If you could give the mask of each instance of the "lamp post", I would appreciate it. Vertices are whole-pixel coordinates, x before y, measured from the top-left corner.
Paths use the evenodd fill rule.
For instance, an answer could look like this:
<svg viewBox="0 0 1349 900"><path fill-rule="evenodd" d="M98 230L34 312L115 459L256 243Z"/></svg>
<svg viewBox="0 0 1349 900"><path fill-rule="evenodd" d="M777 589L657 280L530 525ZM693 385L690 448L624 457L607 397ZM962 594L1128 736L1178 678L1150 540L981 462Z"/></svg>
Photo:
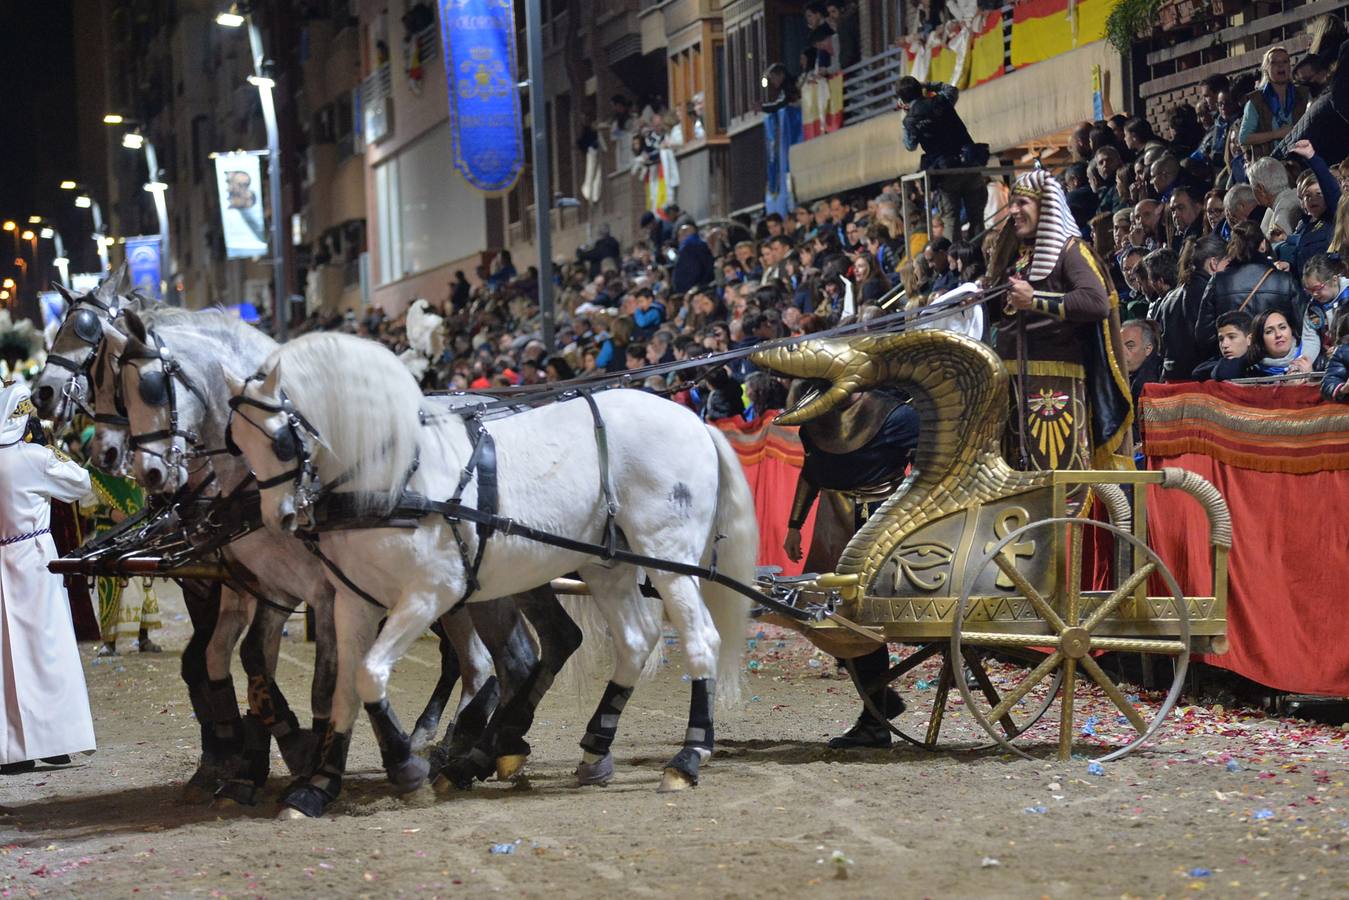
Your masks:
<svg viewBox="0 0 1349 900"><path fill-rule="evenodd" d="M536 244L539 260L538 298L542 325L542 339L548 353L555 352L555 323L554 318L551 249L551 197L549 153L544 108L543 80L544 56L543 49L541 0L526 0L526 31L529 78L530 123L533 147L533 178L535 198L536 230Z"/></svg>
<svg viewBox="0 0 1349 900"><path fill-rule="evenodd" d="M279 342L287 339L289 315L289 295L286 282L285 253L286 249L281 184L281 160L279 134L273 92L275 82L271 75L271 65L265 57L262 36L253 16L252 3L234 3L229 10L216 15L216 23L224 27L237 28L246 25L255 72L246 80L258 89L268 144L269 191L272 222L274 301L273 308L274 336Z"/></svg>
<svg viewBox="0 0 1349 900"><path fill-rule="evenodd" d="M96 243L100 264L100 274L106 276L110 269L109 259L106 245L101 207L88 190L72 180L65 180L60 183L60 189L77 192L73 203L77 208L90 210L93 224L93 232L92 236Z"/></svg>
<svg viewBox="0 0 1349 900"><path fill-rule="evenodd" d="M37 237L42 240L51 240L53 243L54 257L51 264L59 271L61 284L66 287L70 288L69 271L69 260L66 256L64 241L60 232L56 227L55 223L38 216L34 216L29 219L29 223L39 228Z"/></svg>
<svg viewBox="0 0 1349 900"><path fill-rule="evenodd" d="M103 122L110 126L124 125L132 129L122 135L122 147L144 153L148 176L148 181L142 188L153 196L158 224L161 248L161 296L167 292L163 289L169 283L172 267L169 220L166 201L167 184L162 181L155 144L138 129L141 123L116 113L109 113L104 116Z"/></svg>

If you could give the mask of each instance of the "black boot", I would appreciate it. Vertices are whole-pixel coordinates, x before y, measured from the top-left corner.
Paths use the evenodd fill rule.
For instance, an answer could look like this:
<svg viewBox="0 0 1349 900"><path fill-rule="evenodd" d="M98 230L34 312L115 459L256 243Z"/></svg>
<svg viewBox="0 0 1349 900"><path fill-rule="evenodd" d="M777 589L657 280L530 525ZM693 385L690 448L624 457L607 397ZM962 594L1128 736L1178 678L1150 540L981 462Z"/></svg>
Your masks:
<svg viewBox="0 0 1349 900"><path fill-rule="evenodd" d="M871 748L888 748L892 741L892 734L886 723L877 719L868 709L864 708L854 725L842 735L831 739L827 745L832 749ZM905 711L905 703L897 693L887 688L883 693L872 697L873 704L882 709L888 718L892 719Z"/></svg>
<svg viewBox="0 0 1349 900"><path fill-rule="evenodd" d="M24 761L0 765L0 775L10 775L21 774L33 771L36 767L36 760L26 760Z"/></svg>

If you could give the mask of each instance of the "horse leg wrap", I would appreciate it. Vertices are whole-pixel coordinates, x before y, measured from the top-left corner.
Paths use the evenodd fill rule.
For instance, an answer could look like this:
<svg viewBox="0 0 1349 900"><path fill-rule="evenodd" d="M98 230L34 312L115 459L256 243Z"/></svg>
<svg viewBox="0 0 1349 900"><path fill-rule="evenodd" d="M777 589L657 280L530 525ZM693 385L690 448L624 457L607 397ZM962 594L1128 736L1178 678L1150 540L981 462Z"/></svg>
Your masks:
<svg viewBox="0 0 1349 900"><path fill-rule="evenodd" d="M475 780L485 780L494 770L494 756L480 747L488 728L490 719L500 699L500 686L496 676L490 676L462 711L451 732L447 733L446 740L431 752L430 757L437 771L457 787L468 790Z"/></svg>
<svg viewBox="0 0 1349 900"><path fill-rule="evenodd" d="M241 719L231 676L218 680L208 681L208 699L211 709L211 719L218 745L222 754L227 757L233 757L239 755L241 742Z"/></svg>
<svg viewBox="0 0 1349 900"><path fill-rule="evenodd" d="M243 805L255 805L268 777L271 742L271 736L259 717L251 713L244 717L242 724L243 740L243 757L239 768L234 777L222 783L216 794L217 798L231 800Z"/></svg>
<svg viewBox="0 0 1349 900"><path fill-rule="evenodd" d="M606 784L613 777L613 762L610 749L616 733L620 716L634 689L620 686L611 681L607 684L603 695L580 743L584 753L582 762L577 770L578 784Z"/></svg>
<svg viewBox="0 0 1349 900"><path fill-rule="evenodd" d="M365 708L370 718L381 753L381 759L389 779L396 789L404 793L417 789L424 783L429 772L429 764L424 758L412 756L410 739L404 731L386 697L375 703L366 703Z"/></svg>
<svg viewBox="0 0 1349 900"><path fill-rule="evenodd" d="M711 755L714 745L714 735L712 714L715 692L715 678L694 679L691 686L690 710L684 745L665 767L667 773L671 770L684 774L691 785L698 785L700 764Z"/></svg>
<svg viewBox="0 0 1349 900"><path fill-rule="evenodd" d="M311 818L321 816L328 806L339 796L351 738L351 733L337 733L330 723L325 732L319 755L319 764L314 774L309 779L295 782L287 791L281 801L282 805L294 809Z"/></svg>
<svg viewBox="0 0 1349 900"><path fill-rule="evenodd" d="M248 697L250 710L276 740L288 768L294 776L305 772L311 760L314 744L312 736L304 732L279 687L274 680L264 675L250 676Z"/></svg>

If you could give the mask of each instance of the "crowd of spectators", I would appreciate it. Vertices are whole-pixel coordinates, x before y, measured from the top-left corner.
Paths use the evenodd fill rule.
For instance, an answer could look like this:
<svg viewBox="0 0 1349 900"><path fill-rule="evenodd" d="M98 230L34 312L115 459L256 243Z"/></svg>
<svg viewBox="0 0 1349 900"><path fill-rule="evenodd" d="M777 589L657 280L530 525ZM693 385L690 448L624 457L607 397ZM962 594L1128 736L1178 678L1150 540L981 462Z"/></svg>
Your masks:
<svg viewBox="0 0 1349 900"><path fill-rule="evenodd" d="M1119 294L1129 372L1136 396L1146 382L1306 375L1328 369L1325 393L1349 400L1336 348L1349 330L1349 279L1340 255L1349 236L1349 204L1340 201L1349 183L1349 142L1327 138L1327 150L1307 138L1318 133L1317 110L1349 75L1344 28L1323 28L1312 52L1295 62L1282 46L1266 50L1259 76L1207 78L1197 103L1171 109L1156 132L1147 119L1122 115L1081 125L1073 132L1061 178L1081 234L1107 263ZM461 271L430 311L443 317L443 339L427 355L423 381L427 388L476 389L534 384L644 367L830 328L847 320L932 301L954 287L985 276L985 249L998 228L1006 184L934 177L926 198L913 182L891 182L871 191L799 204L790 215L700 225L673 203L643 216L636 238L625 245L601 223L573 259L555 261L556 345L552 352L542 341L537 268L518 272L507 252L499 252L471 284ZM634 385L673 397L708 418L753 417L782 402L786 386L744 362L642 378ZM897 87L907 143L925 149L925 167L968 165L983 151L954 113L959 99L953 88L904 80ZM347 328L378 338L399 352L417 351L405 319L374 310L362 319L314 320L308 327ZM903 190L910 191L908 230L901 220Z"/></svg>

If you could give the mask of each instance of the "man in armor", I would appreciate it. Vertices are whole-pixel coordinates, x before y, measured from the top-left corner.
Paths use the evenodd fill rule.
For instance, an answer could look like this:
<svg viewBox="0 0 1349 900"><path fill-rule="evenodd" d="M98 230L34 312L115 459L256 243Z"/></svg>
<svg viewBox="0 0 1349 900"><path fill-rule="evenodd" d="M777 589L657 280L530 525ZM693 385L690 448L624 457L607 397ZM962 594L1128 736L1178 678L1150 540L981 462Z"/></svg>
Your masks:
<svg viewBox="0 0 1349 900"><path fill-rule="evenodd" d="M918 441L919 416L903 396L881 388L854 396L840 408L802 425L799 432L805 455L789 519L784 549L794 562L802 558L801 529L817 497L822 497L806 569L810 571L832 571L849 539L902 482ZM892 736L886 724L865 708L849 731L828 741L831 748L888 747ZM881 683L889 666L888 651L884 646L853 661L860 684ZM881 687L869 694L875 706L892 719L904 711L903 699L891 688Z"/></svg>

